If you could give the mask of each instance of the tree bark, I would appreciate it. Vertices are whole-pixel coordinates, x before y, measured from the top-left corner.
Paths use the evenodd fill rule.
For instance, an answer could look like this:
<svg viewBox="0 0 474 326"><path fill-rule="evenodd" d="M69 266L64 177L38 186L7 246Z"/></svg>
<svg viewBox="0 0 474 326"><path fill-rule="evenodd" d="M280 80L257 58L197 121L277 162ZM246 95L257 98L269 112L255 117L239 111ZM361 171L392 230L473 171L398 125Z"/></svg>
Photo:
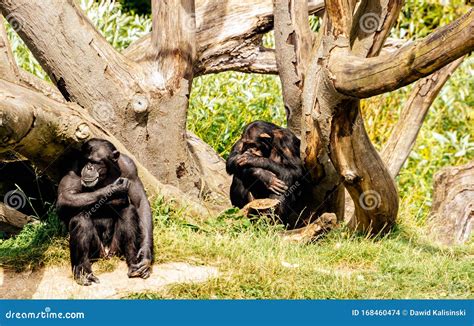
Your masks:
<svg viewBox="0 0 474 326"><path fill-rule="evenodd" d="M0 14L0 76L6 80L13 82L16 82L19 78L19 73L18 68L16 64L10 47L9 42L3 21L3 18Z"/></svg>
<svg viewBox="0 0 474 326"><path fill-rule="evenodd" d="M17 234L26 224L37 221L34 218L24 214L8 206L1 202L0 203L0 231L6 232L8 234Z"/></svg>
<svg viewBox="0 0 474 326"><path fill-rule="evenodd" d="M469 240L473 228L474 212L474 161L465 165L457 167L448 167L443 169L434 176L434 190L433 203L429 223L429 228L431 236L437 241L445 245L461 244Z"/></svg>
<svg viewBox="0 0 474 326"><path fill-rule="evenodd" d="M264 34L270 31L273 26L273 11L272 0L230 0L222 1L196 0L196 43L197 57L194 69L195 76L231 70L244 72L267 73L278 74L275 63L275 50L264 48L261 41ZM138 60L149 47L151 40L151 35L147 35L131 45L124 53L129 59ZM324 0L309 0L307 6L310 14L321 12L324 8Z"/></svg>
<svg viewBox="0 0 474 326"><path fill-rule="evenodd" d="M310 57L312 46L312 33L309 26L308 19L308 7L306 1L290 0L274 0L274 31L275 37L276 59L279 75L282 85L283 98L287 115L287 122L288 126L295 134L299 136L301 132L302 99L304 76Z"/></svg>

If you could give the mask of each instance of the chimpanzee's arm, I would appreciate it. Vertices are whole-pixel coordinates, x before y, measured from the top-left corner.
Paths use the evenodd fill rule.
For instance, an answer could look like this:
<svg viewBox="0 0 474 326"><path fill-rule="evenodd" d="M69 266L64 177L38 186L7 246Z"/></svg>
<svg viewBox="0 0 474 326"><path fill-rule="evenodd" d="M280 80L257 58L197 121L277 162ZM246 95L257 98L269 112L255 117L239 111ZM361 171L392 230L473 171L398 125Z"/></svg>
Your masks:
<svg viewBox="0 0 474 326"><path fill-rule="evenodd" d="M238 170L241 170L241 167L237 165L237 160L242 154L243 146L243 142L239 139L233 146L229 155L226 162L226 169L227 173L231 175L235 174Z"/></svg>
<svg viewBox="0 0 474 326"><path fill-rule="evenodd" d="M59 209L64 208L82 208L87 206L92 205L100 200L105 197L112 195L113 191L113 187L106 187L90 192L81 192L81 181L80 176L78 176L72 171L65 176L61 179L58 189L58 197L57 206Z"/></svg>
<svg viewBox="0 0 474 326"><path fill-rule="evenodd" d="M139 218L140 237L141 241L139 253L142 259L146 259L152 261L153 257L153 229L151 208L144 189L143 185L138 176L136 166L130 158L123 154L120 155L119 164L122 172L122 176L130 180L130 186L128 194L130 199L131 204L133 204L137 210Z"/></svg>
<svg viewBox="0 0 474 326"><path fill-rule="evenodd" d="M256 168L267 170L272 172L281 178L289 174L293 175L300 175L302 172L302 165L301 161L294 160L294 161L287 160L283 163L278 163L274 161L270 158L263 157L259 157L245 154L236 159L236 164L241 166L240 168L246 167L247 168L251 167Z"/></svg>
<svg viewBox="0 0 474 326"><path fill-rule="evenodd" d="M274 173L265 169L252 167L244 169L246 175L250 175L253 179L257 179L264 183L267 189L278 195L284 194L288 187L284 181L280 180Z"/></svg>

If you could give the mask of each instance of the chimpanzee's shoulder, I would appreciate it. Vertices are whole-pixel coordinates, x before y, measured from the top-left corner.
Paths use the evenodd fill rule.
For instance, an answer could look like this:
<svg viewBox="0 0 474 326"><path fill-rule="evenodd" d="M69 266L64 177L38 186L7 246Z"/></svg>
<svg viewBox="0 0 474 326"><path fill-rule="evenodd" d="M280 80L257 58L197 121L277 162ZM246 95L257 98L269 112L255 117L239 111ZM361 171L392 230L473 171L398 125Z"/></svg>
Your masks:
<svg viewBox="0 0 474 326"><path fill-rule="evenodd" d="M119 165L123 176L130 177L136 177L138 176L137 167L135 163L128 155L124 154L121 153L119 161Z"/></svg>

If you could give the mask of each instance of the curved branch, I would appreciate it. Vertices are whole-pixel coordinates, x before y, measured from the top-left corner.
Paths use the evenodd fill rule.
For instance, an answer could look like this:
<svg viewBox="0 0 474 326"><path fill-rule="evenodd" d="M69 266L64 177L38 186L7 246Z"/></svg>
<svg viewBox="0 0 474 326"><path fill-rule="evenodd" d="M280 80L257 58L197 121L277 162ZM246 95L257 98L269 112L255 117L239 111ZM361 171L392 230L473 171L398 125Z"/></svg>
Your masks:
<svg viewBox="0 0 474 326"><path fill-rule="evenodd" d="M399 119L381 153L382 158L393 178L397 176L413 148L417 137L429 108L446 82L463 61L465 57L462 57L441 69L435 73L418 81L403 109Z"/></svg>
<svg viewBox="0 0 474 326"><path fill-rule="evenodd" d="M347 57L346 53L339 52L332 56L330 67L336 89L342 93L353 97L364 98L395 90L409 84L438 70L453 61L469 53L474 50L474 9L470 9L468 13L446 26L437 29L427 37L407 45L390 55L384 55L372 58Z"/></svg>

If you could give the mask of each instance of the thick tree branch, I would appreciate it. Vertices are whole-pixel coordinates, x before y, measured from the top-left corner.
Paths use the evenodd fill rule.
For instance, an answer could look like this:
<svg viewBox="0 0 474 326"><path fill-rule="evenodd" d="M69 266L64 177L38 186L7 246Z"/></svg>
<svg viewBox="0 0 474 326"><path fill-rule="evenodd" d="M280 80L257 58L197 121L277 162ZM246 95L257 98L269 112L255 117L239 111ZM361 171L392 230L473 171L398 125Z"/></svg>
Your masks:
<svg viewBox="0 0 474 326"><path fill-rule="evenodd" d="M169 80L183 77L188 80L192 80L193 76L193 65L196 54L195 38L196 24L195 9L194 0L172 0L166 1L156 0L152 0L152 14L153 18L151 38L151 52L147 55L152 57L152 61L158 61L158 71L162 73L166 83Z"/></svg>
<svg viewBox="0 0 474 326"><path fill-rule="evenodd" d="M418 81L413 90L401 113L400 117L381 153L382 158L393 178L397 176L400 170L407 159L414 146L418 134L422 126L427 113L432 104L440 91L452 74L462 62L464 58L463 56L435 73Z"/></svg>
<svg viewBox="0 0 474 326"><path fill-rule="evenodd" d="M213 0L196 0L196 43L197 57L194 69L195 76L205 74L233 70L245 72L268 73L277 74L273 49L262 49L261 37L273 28L273 9L272 0L228 0L224 2ZM133 60L141 60L149 47L151 40L151 36L147 35L131 45L124 53L127 57ZM308 10L311 15L324 9L324 0L309 0L308 5Z"/></svg>
<svg viewBox="0 0 474 326"><path fill-rule="evenodd" d="M288 127L299 136L301 131L302 99L304 76L309 60L312 47L312 34L309 26L308 17L308 9L306 1L294 0L274 0L274 24L276 55L277 65L280 78L282 85L283 97L287 114Z"/></svg>
<svg viewBox="0 0 474 326"><path fill-rule="evenodd" d="M94 27L73 0L64 1L46 0L40 2L24 0L1 0L0 8L4 16L8 16L17 23L17 31L37 59L67 100L77 101L85 107L92 107L106 97L113 100L123 98L119 95L134 87L128 83L130 76L129 71L133 71L134 67L130 64L119 54L114 49ZM124 103L111 102L110 105L121 107ZM80 62L76 58L81 58ZM101 98L97 94L102 94Z"/></svg>
<svg viewBox="0 0 474 326"><path fill-rule="evenodd" d="M342 93L347 95L361 98L368 97L395 90L432 73L453 61L471 52L474 48L474 10L472 9L466 14L449 25L439 28L427 37L403 47L391 55L387 55L364 59L356 57L347 57L346 53L340 52L332 56L330 67L336 89Z"/></svg>

